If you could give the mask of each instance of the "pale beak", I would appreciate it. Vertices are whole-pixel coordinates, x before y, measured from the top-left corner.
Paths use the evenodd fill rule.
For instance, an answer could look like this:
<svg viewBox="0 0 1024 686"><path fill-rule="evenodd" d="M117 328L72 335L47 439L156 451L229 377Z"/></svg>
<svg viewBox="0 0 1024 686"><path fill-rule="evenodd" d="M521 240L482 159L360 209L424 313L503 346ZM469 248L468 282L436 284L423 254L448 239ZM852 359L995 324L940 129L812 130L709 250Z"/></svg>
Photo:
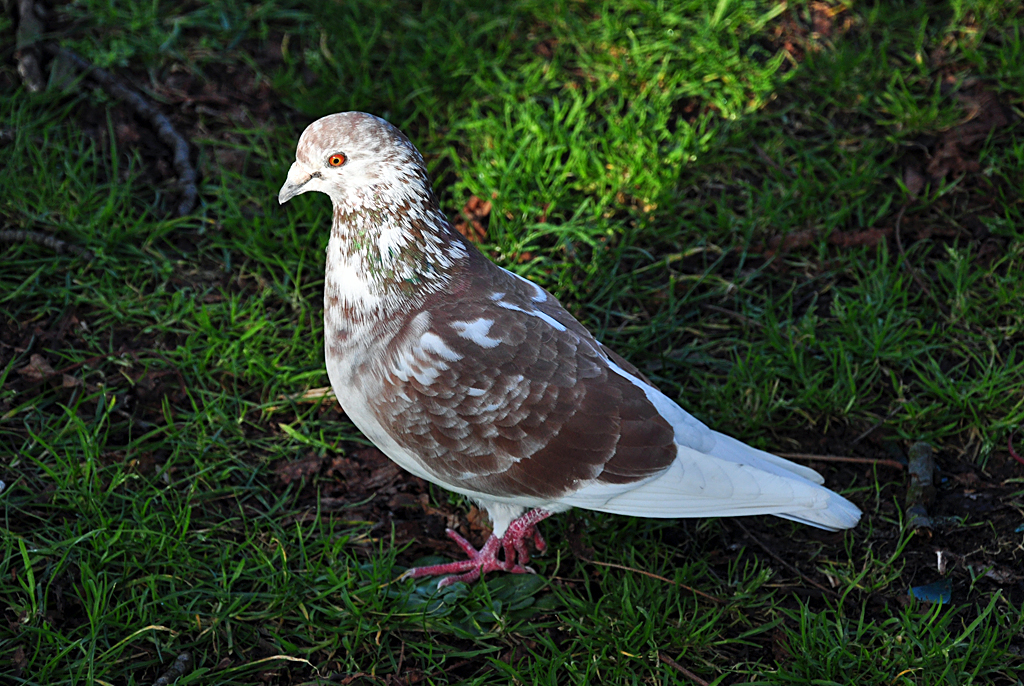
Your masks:
<svg viewBox="0 0 1024 686"><path fill-rule="evenodd" d="M312 189L306 186L314 176L312 172L304 165L297 161L291 165L285 182L278 193L279 204L283 204L292 198L307 191Z"/></svg>

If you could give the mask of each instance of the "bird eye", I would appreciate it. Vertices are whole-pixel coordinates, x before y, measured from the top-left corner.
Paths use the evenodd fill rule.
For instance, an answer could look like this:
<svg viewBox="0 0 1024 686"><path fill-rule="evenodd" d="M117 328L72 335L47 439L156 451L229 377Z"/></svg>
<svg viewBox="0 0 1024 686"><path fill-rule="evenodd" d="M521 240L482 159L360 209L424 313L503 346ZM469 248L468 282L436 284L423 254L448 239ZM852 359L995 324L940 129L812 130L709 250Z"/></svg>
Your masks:
<svg viewBox="0 0 1024 686"><path fill-rule="evenodd" d="M334 167L338 167L344 164L347 158L344 154L339 153L335 153L328 157L327 162L329 166Z"/></svg>

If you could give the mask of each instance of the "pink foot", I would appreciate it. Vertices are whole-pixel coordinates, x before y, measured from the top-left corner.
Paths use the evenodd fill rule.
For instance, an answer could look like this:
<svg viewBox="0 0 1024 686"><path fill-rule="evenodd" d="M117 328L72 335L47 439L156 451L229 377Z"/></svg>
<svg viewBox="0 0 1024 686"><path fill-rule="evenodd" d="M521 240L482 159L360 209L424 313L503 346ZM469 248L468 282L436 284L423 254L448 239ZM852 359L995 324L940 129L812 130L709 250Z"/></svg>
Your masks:
<svg viewBox="0 0 1024 686"><path fill-rule="evenodd" d="M550 516L550 512L540 509L530 511L513 521L509 526L502 540L506 561L515 559L517 554L519 565L525 565L530 559L525 540L528 537L532 538L538 552L542 552L547 548L546 543L536 527L537 523Z"/></svg>
<svg viewBox="0 0 1024 686"><path fill-rule="evenodd" d="M438 588L444 588L458 582L472 582L487 572L500 570L512 573L535 573L524 565L530 560L524 538L531 537L538 551L546 550L546 544L535 524L551 515L543 510L535 509L518 518L512 522L502 538L491 535L479 552L463 537L449 528L446 533L467 555L469 559L450 563L412 568L403 573L400 578L418 578L429 576L449 575L439 581ZM497 556L499 550L504 550L504 560L499 560Z"/></svg>
<svg viewBox="0 0 1024 686"><path fill-rule="evenodd" d="M403 573L402 578L419 578L427 576L454 575L445 577L438 582L439 590L460 581L469 583L478 579L482 574L492 571L501 570L516 573L533 572L528 568L514 564L508 567L504 560L498 560L497 553L502 546L502 540L492 535L479 551L455 531L447 529L446 534L459 545L467 555L469 559L443 564L412 568Z"/></svg>

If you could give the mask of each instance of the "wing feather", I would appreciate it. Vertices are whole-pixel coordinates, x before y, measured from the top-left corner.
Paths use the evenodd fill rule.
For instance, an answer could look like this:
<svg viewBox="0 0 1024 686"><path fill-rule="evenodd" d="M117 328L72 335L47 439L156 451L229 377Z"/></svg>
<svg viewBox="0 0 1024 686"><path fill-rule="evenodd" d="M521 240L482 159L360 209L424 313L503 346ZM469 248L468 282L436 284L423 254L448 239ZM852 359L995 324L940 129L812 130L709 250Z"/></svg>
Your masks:
<svg viewBox="0 0 1024 686"><path fill-rule="evenodd" d="M860 518L858 508L820 485L822 478L812 470L756 449L707 427L654 387L633 367L600 344L544 290L481 259L470 284L462 290L458 309L442 298L417 317L424 326L407 326L407 335L394 340L380 394L368 398L383 426L433 481L490 503L547 503L552 510L573 506L612 513L652 517L716 516L774 514L828 529L849 528Z"/></svg>

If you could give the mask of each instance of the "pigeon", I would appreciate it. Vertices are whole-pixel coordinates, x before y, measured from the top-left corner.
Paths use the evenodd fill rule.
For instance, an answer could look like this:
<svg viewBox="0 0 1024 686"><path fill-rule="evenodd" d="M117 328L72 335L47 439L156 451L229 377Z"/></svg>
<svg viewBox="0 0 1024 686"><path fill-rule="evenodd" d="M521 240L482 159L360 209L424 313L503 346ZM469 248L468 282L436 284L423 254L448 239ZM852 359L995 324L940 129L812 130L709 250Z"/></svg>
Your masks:
<svg viewBox="0 0 1024 686"><path fill-rule="evenodd" d="M825 488L818 472L754 448L704 425L658 389L634 366L600 342L544 288L493 263L452 227L434 194L422 155L403 133L382 118L359 111L321 117L305 128L278 198L281 204L311 190L329 195L333 205L332 229L326 252L324 295L325 365L337 400L356 427L398 465L425 480L468 497L486 511L494 530L480 550L452 530L447 533L467 555L466 560L409 569L403 577L443 576L438 586L473 581L489 571L530 572L528 542L541 552L547 546L536 525L548 516L574 508L649 518L714 517L771 514L832 531L855 527L862 513L853 503Z"/></svg>

